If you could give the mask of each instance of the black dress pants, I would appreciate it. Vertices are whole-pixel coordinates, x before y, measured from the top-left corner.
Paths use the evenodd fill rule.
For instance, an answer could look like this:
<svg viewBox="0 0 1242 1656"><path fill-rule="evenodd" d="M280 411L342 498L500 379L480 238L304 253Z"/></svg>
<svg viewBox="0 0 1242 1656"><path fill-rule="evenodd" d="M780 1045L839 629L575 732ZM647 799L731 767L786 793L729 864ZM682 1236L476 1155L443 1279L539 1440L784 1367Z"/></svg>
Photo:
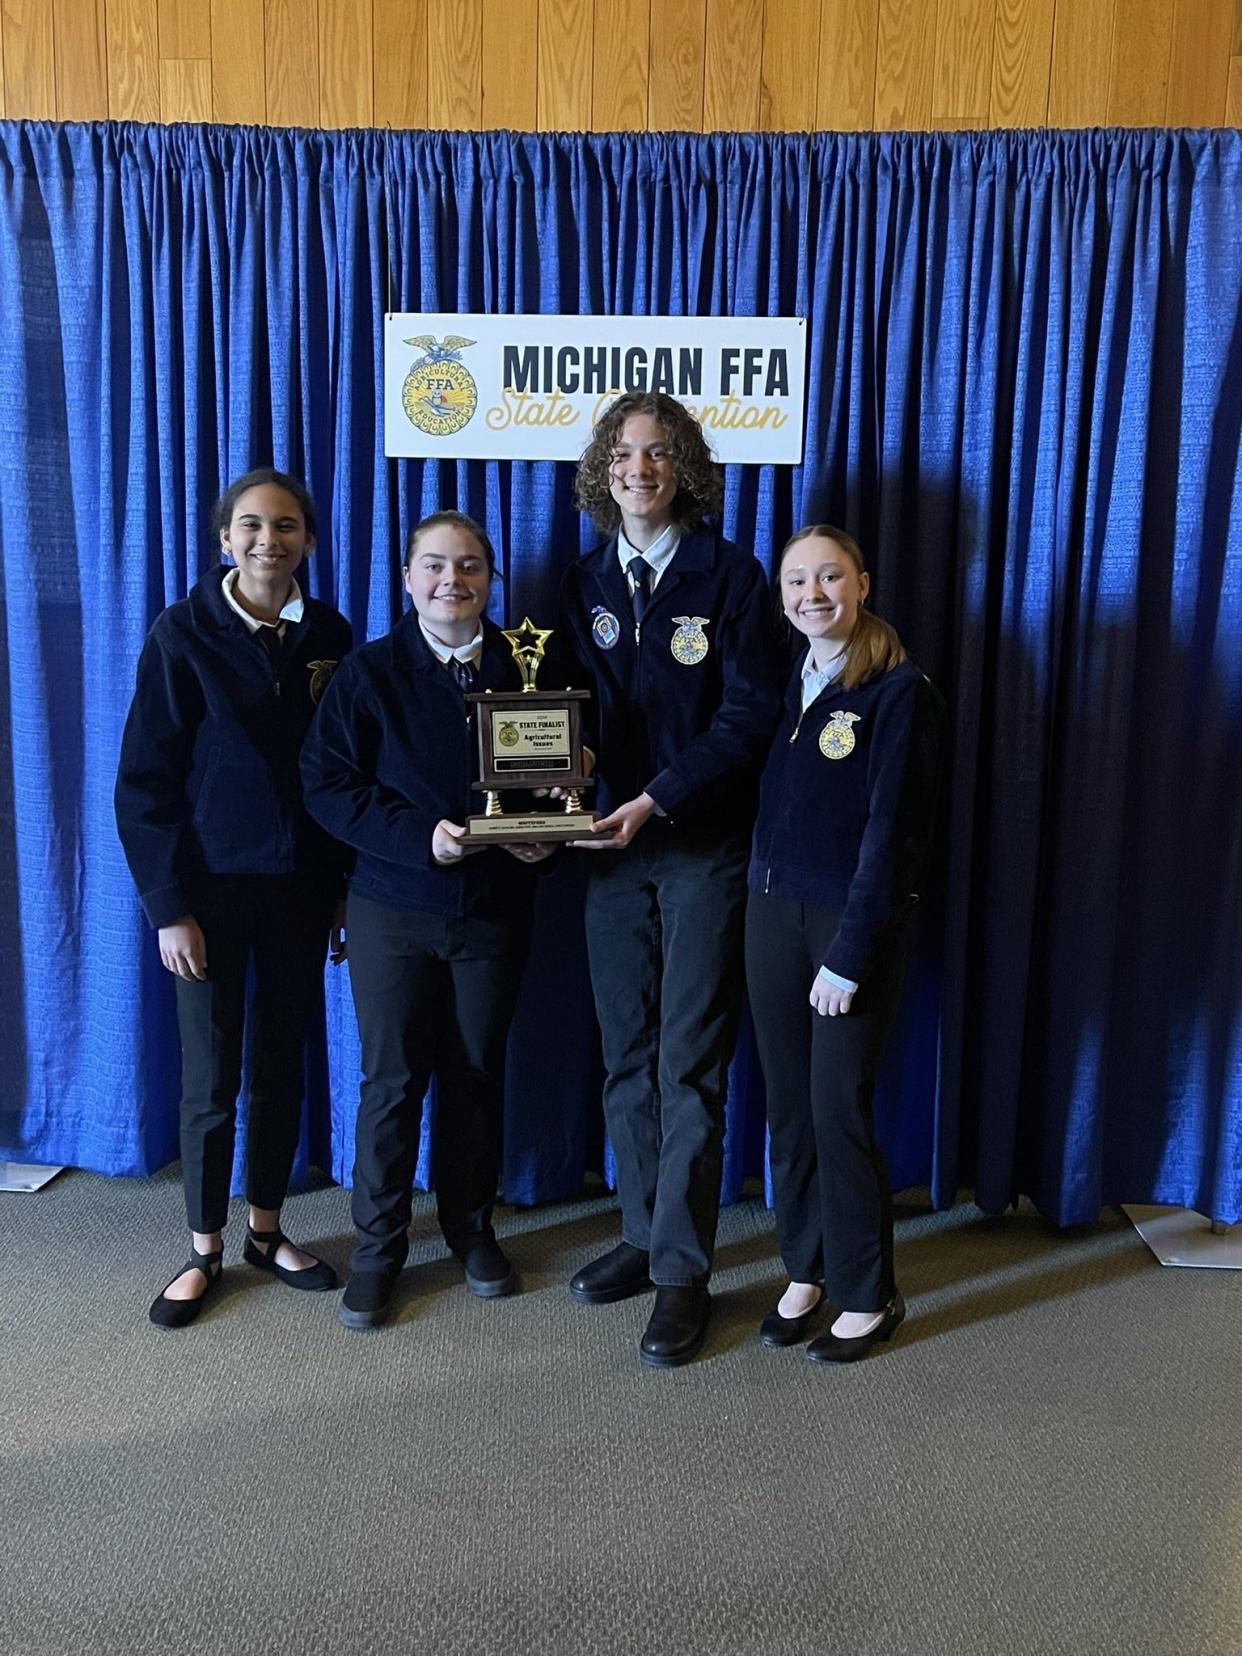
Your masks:
<svg viewBox="0 0 1242 1656"><path fill-rule="evenodd" d="M433 1074L437 1082L432 1175L440 1225L449 1248L459 1252L492 1234L491 1219L502 1153L505 1049L529 941L529 915L503 921L445 917L384 906L352 893L348 902L349 972L362 1049L363 1078L356 1133L351 1209L357 1236L351 1271L393 1273L405 1262L423 1099Z"/></svg>
<svg viewBox="0 0 1242 1656"><path fill-rule="evenodd" d="M220 1230L226 1222L234 1151L236 1112L246 1036L251 1044L245 1189L248 1202L259 1208L278 1209L283 1202L302 1120L307 1032L323 993L323 972L333 901L322 880L280 875L205 876L194 891L192 912L206 938L207 981L175 979L182 1056L180 1139L188 1223L192 1230L207 1234ZM253 966L254 988L247 1017L247 972Z"/></svg>
<svg viewBox="0 0 1242 1656"><path fill-rule="evenodd" d="M875 1139L873 1109L876 1071L899 1004L907 951L907 927L903 922L886 941L844 1015L822 1016L808 1002L813 980L838 927L836 910L751 892L746 920L746 963L748 991L767 1091L771 1167L780 1253L791 1281L824 1282L828 1300L839 1311L870 1312L886 1307L895 1294L892 1205L886 1160Z"/></svg>
<svg viewBox="0 0 1242 1656"><path fill-rule="evenodd" d="M667 1286L706 1283L710 1275L719 1207L728 1065L735 1045L742 997L742 945L749 841L744 835L695 835L652 817L624 852L590 852L585 916L592 983L607 1075L604 1090L605 1119L616 1157L624 1241L650 1252L652 1281Z"/></svg>

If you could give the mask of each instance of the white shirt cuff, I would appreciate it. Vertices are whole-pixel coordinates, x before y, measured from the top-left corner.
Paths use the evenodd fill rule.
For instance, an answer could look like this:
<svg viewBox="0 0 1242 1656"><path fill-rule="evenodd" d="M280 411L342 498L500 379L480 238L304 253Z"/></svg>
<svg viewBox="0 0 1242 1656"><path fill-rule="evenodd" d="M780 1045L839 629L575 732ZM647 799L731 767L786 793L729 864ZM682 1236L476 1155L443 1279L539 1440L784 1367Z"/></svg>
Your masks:
<svg viewBox="0 0 1242 1656"><path fill-rule="evenodd" d="M838 988L844 992L852 994L856 992L859 984L832 972L822 965L818 973L827 983Z"/></svg>

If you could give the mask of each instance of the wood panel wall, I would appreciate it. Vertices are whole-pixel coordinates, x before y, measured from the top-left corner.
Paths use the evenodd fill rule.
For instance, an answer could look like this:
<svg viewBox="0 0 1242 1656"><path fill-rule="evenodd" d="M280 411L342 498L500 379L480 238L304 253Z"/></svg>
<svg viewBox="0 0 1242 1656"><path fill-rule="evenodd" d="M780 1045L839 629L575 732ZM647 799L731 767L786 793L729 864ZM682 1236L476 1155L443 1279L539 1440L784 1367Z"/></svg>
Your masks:
<svg viewBox="0 0 1242 1656"><path fill-rule="evenodd" d="M0 0L0 117L72 120L216 121L314 127L371 126L539 130L881 130L1048 126L1242 124L1242 0Z"/></svg>

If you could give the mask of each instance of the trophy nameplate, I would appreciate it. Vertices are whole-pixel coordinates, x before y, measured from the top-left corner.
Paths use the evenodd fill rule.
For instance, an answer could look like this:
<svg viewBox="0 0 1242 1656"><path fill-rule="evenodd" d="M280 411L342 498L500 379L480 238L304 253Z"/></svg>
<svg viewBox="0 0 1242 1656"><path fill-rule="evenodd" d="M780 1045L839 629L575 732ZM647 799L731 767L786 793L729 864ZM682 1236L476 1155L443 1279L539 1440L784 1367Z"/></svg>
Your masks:
<svg viewBox="0 0 1242 1656"><path fill-rule="evenodd" d="M478 713L479 779L471 785L486 794L485 812L466 818L467 842L501 845L589 838L598 813L582 808L578 791L591 785L591 778L584 773L581 734L581 705L591 694L585 690L540 691L534 686L551 629L538 629L527 617L517 629L505 630L523 681L520 690L471 692L466 697ZM548 800L546 809L532 808L506 814L501 801L506 790L563 789L563 797Z"/></svg>

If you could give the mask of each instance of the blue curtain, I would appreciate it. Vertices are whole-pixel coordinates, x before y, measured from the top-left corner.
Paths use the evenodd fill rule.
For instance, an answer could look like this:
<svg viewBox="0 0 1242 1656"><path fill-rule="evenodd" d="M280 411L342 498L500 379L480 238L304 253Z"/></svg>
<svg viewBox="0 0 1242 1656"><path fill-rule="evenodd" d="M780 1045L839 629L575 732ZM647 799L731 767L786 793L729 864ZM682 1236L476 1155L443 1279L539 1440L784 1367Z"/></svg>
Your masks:
<svg viewBox="0 0 1242 1656"><path fill-rule="evenodd" d="M223 480L268 459L307 477L323 519L309 584L373 637L397 617L400 534L422 512L456 504L484 519L503 552L497 614L551 616L559 571L591 537L572 509L570 466L385 461L380 428L381 319L384 309L792 314L809 317L807 456L801 468L729 468L724 529L767 561L796 523L827 518L854 532L872 559L875 600L946 695L950 725L941 852L880 1112L897 1183L927 1182L942 1205L965 1185L992 1211L1023 1191L1057 1222L1089 1221L1107 1200L1182 1202L1232 1222L1242 1215L1242 213L1242 137L1232 132L834 136L601 137L347 133L0 123L0 594L8 663L0 676L0 1043L0 1155L141 1173L175 1156L176 1043L170 996L115 841L110 796L120 732L145 629L215 558L206 516ZM505 1179L511 1200L567 1194L599 1151L598 1074L573 867L548 882L513 1048ZM359 1054L341 974L330 977L325 1041L313 1064L307 1157L347 1178ZM745 1042L731 1084L726 1195L762 1160L762 1087Z"/></svg>

